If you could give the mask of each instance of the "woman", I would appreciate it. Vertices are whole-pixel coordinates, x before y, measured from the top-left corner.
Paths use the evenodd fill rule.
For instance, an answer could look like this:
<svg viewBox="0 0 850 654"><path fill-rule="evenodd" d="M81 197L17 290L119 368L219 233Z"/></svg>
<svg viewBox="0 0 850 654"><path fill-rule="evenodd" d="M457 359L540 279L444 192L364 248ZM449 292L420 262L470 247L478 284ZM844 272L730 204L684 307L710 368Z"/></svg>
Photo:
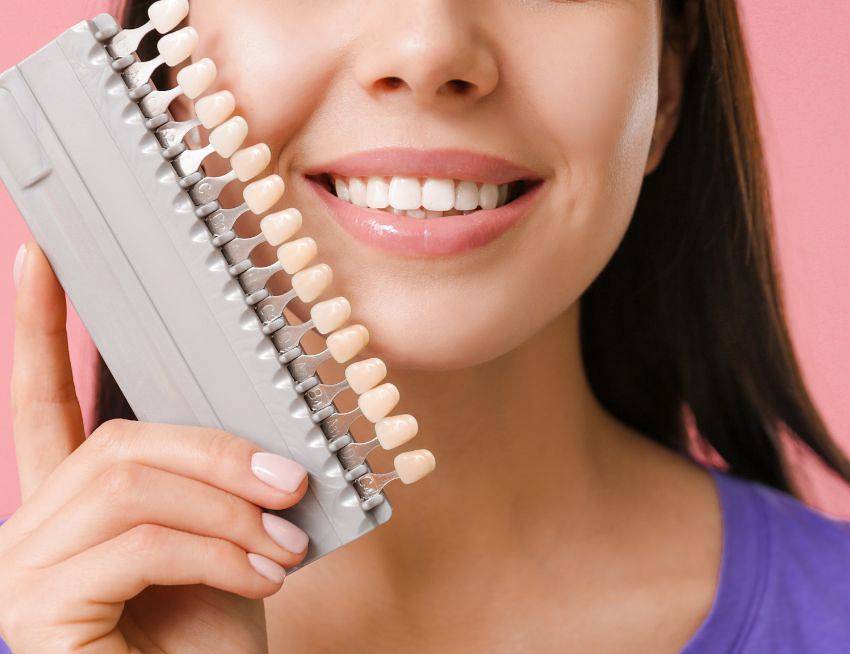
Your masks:
<svg viewBox="0 0 850 654"><path fill-rule="evenodd" d="M298 572L282 585L283 571L301 558L306 540L291 524L263 522L259 508L281 508L299 501L308 483L298 465L276 458L254 475L256 447L234 436L204 429L105 421L85 443L67 360L62 293L40 251L30 243L20 265L14 379L15 427L24 503L0 532L0 632L16 652L447 652L840 652L850 643L850 530L798 504L779 442L784 431L847 480L850 465L826 432L801 379L784 323L771 250L770 209L746 58L734 0L571 2L530 1L282 2L195 0L189 21L201 35L200 53L219 62L221 88L232 89L256 139L272 145L275 165L337 277L336 287L372 331L372 352L386 360L441 467L428 482L392 494L397 512L390 525ZM370 174L512 184L506 207L478 229L475 214L421 218L353 207L343 188ZM692 428L728 465L728 473L708 472L688 457ZM101 419L130 416L107 372L100 391ZM141 22L146 2L130 5L127 23Z"/></svg>

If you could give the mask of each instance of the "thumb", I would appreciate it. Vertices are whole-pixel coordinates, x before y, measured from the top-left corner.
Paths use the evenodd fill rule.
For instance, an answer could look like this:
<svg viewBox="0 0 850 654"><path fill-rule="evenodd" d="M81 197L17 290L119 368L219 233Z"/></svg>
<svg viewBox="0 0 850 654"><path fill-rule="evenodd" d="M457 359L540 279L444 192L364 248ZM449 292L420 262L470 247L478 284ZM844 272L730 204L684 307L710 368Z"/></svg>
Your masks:
<svg viewBox="0 0 850 654"><path fill-rule="evenodd" d="M12 423L21 488L22 498L28 498L41 483L85 438L81 411L74 385L67 341L65 295L44 254L34 241L29 241L16 258L15 272L17 291L15 310L15 331L11 391Z"/></svg>

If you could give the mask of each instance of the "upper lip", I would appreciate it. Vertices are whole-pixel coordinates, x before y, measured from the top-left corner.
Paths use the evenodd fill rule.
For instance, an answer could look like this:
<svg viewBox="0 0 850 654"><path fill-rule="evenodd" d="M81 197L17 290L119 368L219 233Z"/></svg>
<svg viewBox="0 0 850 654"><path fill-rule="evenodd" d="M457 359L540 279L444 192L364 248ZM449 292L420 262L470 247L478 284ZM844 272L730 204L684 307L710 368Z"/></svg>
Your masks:
<svg viewBox="0 0 850 654"><path fill-rule="evenodd" d="M396 148L388 147L348 154L332 161L309 167L303 173L308 176L327 174L344 177L399 176L427 178L469 180L483 183L502 184L523 180L535 180L543 178L541 174L515 162L496 156L459 149L436 149Z"/></svg>

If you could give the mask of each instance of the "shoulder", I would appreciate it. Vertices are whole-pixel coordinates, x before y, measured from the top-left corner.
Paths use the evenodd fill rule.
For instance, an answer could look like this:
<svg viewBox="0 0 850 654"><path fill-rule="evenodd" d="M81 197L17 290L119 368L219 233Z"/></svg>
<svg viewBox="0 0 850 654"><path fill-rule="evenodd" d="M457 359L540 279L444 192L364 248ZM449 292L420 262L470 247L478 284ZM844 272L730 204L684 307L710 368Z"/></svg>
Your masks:
<svg viewBox="0 0 850 654"><path fill-rule="evenodd" d="M805 505L789 495L762 485L716 474L726 528L737 533L728 534L724 544L746 552L731 551L726 554L729 559L739 556L756 571L751 577L751 621L741 639L747 643L741 652L817 652L821 654L850 651L850 523L830 517ZM772 648L761 650L769 642ZM753 556L747 561L747 552Z"/></svg>

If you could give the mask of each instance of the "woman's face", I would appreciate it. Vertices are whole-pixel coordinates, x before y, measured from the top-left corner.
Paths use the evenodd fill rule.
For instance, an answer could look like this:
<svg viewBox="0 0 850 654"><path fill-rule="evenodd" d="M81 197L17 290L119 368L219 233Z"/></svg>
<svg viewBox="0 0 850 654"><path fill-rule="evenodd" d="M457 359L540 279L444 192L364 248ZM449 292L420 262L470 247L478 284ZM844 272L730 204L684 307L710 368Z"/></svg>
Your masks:
<svg viewBox="0 0 850 654"><path fill-rule="evenodd" d="M646 169L656 115L662 23L658 0L370 0L253 0L235 5L231 0L195 0L190 19L202 37L198 56L212 56L220 71L216 88L230 88L251 128L247 145L263 141L273 149L273 165L288 184L284 202L304 213L304 232L319 243L319 257L336 272L331 295L347 295L354 308L353 319L365 323L372 333L371 351L398 366L426 369L460 368L489 360L513 349L574 304L612 255L629 223ZM495 190L461 183L508 185L507 203L496 209L425 216L356 206L359 178L382 177L390 184L390 200L404 208L424 194L428 205L501 202ZM340 179L354 196L348 201L333 196L333 179ZM386 191L375 181L366 194L378 204Z"/></svg>

